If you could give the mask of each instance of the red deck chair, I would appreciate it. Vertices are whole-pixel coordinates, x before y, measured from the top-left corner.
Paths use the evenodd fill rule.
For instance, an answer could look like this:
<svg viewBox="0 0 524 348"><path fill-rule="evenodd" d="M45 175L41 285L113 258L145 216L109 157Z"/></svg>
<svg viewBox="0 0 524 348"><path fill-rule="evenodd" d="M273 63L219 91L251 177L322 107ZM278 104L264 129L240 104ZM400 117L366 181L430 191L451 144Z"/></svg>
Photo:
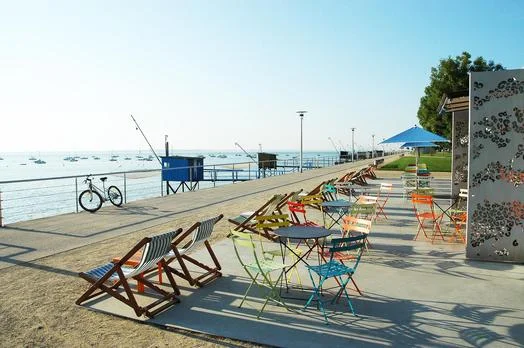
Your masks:
<svg viewBox="0 0 524 348"><path fill-rule="evenodd" d="M442 215L439 216L434 210L433 197L428 195L422 195L413 193L412 196L412 201L414 209L415 215L418 221L418 230L414 239L415 241L422 230L426 238L429 238L424 227L424 223L430 222L432 225L433 234L431 238L431 242L433 243L438 233L444 242L444 237L441 230L440 223L442 219Z"/></svg>

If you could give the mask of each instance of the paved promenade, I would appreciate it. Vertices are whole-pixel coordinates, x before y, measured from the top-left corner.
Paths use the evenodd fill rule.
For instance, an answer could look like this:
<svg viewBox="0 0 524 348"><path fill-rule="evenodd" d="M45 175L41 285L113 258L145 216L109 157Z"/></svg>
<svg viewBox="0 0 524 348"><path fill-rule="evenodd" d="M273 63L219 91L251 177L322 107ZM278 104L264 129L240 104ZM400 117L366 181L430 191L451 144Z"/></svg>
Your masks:
<svg viewBox="0 0 524 348"><path fill-rule="evenodd" d="M304 172L270 177L258 180L243 182L190 192L185 192L164 197L135 201L118 208L106 204L101 210L93 214L85 212L67 214L12 224L0 229L0 269L25 262L30 261L97 242L120 235L123 235L165 224L176 219L190 215L211 216L212 212L220 213L229 210L240 212L254 210L274 193L285 193L299 189L309 190L324 180L341 176L353 168L360 168L373 162L371 159L350 164L344 164Z"/></svg>

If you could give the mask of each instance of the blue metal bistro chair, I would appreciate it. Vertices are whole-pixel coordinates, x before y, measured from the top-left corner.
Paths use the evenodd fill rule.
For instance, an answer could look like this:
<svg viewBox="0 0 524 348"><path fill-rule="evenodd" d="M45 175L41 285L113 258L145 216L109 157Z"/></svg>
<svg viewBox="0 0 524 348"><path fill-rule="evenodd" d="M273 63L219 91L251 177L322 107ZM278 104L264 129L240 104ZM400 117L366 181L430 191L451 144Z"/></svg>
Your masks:
<svg viewBox="0 0 524 348"><path fill-rule="evenodd" d="M327 316L325 311L321 293L322 287L325 281L330 278L335 278L340 286L340 288L331 301L332 305L342 292L344 293L353 315L357 316L355 312L346 289L347 284L352 278L360 261L365 245L366 235L360 235L362 236L343 238L336 238L332 239L330 249L329 247L330 258L327 263L316 266L307 266L313 286L313 292L304 307L304 311L310 305L313 300L318 301L318 306L324 317L326 325L328 322ZM351 268L336 260L336 255L341 252L347 252L353 250L359 250L355 258L355 262ZM318 283L315 283L315 278L314 273L319 276Z"/></svg>

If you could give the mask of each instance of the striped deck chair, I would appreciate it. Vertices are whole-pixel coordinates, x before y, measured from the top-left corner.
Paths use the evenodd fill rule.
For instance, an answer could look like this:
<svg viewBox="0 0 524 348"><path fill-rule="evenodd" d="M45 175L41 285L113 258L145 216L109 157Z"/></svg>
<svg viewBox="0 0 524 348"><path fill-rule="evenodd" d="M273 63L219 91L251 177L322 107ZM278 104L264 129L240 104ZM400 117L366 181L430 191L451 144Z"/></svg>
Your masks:
<svg viewBox="0 0 524 348"><path fill-rule="evenodd" d="M200 287L217 278L222 276L221 270L221 266L208 240L211 237L215 224L223 218L222 214L218 216L201 222L197 222L175 240L172 247L172 251L168 254L166 263L169 271L188 281L191 286L195 285ZM190 251L195 249L204 244L215 266L209 266L188 255ZM186 264L186 261L204 270L204 273L197 276L192 276ZM182 270L182 272L168 265L177 260Z"/></svg>
<svg viewBox="0 0 524 348"><path fill-rule="evenodd" d="M81 296L77 299L76 304L80 305L86 301L105 293L124 303L132 308L137 316L145 315L150 318L173 305L181 301L176 297L180 295L180 291L174 279L173 275L166 267L167 265L164 258L171 249L171 244L173 240L183 230L179 229L176 231L170 232L160 235L144 238L137 244L123 257L117 263L108 263L86 272L79 273L80 277L91 283L90 288ZM128 280L134 279L143 284L161 296L161 298L145 306L140 306L137 301L131 289ZM144 274L153 271L157 269L157 264L167 269L166 273L173 291L169 292L156 286L144 277ZM134 255L142 250L140 261L136 267L126 266L128 261L134 257ZM119 290L122 285L126 298Z"/></svg>
<svg viewBox="0 0 524 348"><path fill-rule="evenodd" d="M277 194L271 197L267 202L254 212L243 213L236 217L228 219L229 222L236 226L232 230L239 231L247 231L258 234L259 232L257 229L257 223L256 217L258 216L271 215L275 213L281 213L283 206L287 204L287 200L296 193L294 192L287 194Z"/></svg>

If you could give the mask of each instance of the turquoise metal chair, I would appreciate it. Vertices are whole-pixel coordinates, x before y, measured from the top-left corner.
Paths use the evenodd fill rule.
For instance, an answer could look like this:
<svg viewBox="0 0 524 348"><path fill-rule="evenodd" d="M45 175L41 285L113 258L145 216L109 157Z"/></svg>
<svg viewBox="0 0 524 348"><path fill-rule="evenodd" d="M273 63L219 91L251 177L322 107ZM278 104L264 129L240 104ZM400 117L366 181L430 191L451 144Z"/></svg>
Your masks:
<svg viewBox="0 0 524 348"><path fill-rule="evenodd" d="M304 311L310 305L313 300L318 301L318 306L324 317L326 324L329 324L323 302L321 293L324 282L330 278L334 278L340 286L340 288L331 301L332 305L342 293L344 293L352 313L356 316L354 309L346 289L348 283L354 275L361 258L365 245L366 235L344 238L336 238L332 239L330 249L329 247L330 257L329 261L321 265L307 266L313 287L313 292L304 307ZM355 263L350 267L336 260L336 255L341 252L347 252L353 250L359 250L355 258ZM318 283L314 282L318 275Z"/></svg>

